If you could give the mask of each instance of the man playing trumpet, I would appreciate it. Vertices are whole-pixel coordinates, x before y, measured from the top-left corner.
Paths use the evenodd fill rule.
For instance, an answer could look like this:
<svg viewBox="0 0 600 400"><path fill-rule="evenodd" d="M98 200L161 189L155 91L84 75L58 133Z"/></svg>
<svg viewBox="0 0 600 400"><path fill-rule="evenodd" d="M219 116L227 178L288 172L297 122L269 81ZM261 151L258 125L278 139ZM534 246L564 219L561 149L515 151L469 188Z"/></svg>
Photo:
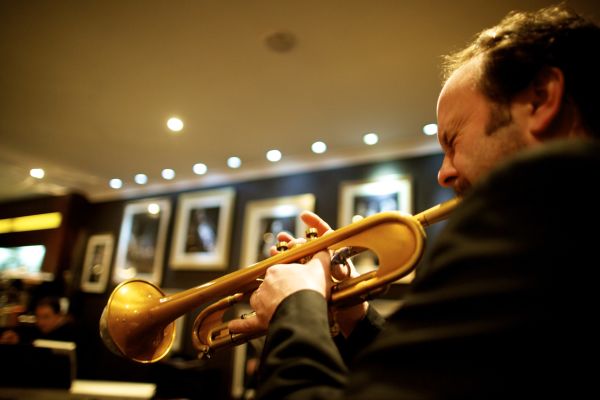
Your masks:
<svg viewBox="0 0 600 400"><path fill-rule="evenodd" d="M561 5L530 13L511 13L495 27L481 32L467 48L445 58L445 81L437 103L439 141L445 154L438 176L440 185L453 188L463 199L433 247L429 262L418 272L402 307L386 322L365 303L337 313L342 337L330 337L327 300L330 296L331 278L329 253L321 252L305 265L273 265L249 301L258 316L229 322L229 329L235 333L269 328L259 375L258 397L266 399L332 398L472 398L544 396L566 390L571 397L589 382L578 360L591 350L591 270L598 262L589 228L595 229L600 221L597 211L582 212L595 203L591 186L600 181L598 46L600 42L600 27ZM315 214L304 213L304 222L324 234L331 228Z"/></svg>

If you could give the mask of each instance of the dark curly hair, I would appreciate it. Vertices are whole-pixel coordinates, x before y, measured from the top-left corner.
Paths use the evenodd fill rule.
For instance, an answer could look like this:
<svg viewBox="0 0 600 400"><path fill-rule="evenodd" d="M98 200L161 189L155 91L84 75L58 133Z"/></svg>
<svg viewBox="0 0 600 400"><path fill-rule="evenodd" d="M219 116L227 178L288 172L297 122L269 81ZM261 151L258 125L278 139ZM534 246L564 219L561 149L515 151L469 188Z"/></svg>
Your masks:
<svg viewBox="0 0 600 400"><path fill-rule="evenodd" d="M600 106L599 102L600 92L599 78L600 68L598 57L600 50L600 27L591 20L580 15L563 4L531 12L511 12L495 27L480 32L468 46L460 51L444 56L443 61L443 74L444 82L458 68L476 56L483 56L482 69L478 84L484 95L499 105L506 105L521 91L527 88L544 67L556 67L562 70L565 80L565 98L573 102L579 110L583 125L590 134L596 137L600 136Z"/></svg>

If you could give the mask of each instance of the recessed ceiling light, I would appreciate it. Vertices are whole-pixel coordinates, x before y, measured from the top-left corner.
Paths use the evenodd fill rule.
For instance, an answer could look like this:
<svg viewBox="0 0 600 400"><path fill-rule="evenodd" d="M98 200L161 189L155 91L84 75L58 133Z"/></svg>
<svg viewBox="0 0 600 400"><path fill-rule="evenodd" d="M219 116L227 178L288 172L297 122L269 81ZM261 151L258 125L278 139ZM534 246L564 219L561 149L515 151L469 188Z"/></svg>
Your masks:
<svg viewBox="0 0 600 400"><path fill-rule="evenodd" d="M266 157L269 161L274 162L275 162L279 161L282 157L282 153L278 150L274 149L275 150L270 150L266 153Z"/></svg>
<svg viewBox="0 0 600 400"><path fill-rule="evenodd" d="M227 163L227 165L231 168L235 169L240 167L242 163L241 159L238 157L234 157L236 156L228 158Z"/></svg>
<svg viewBox="0 0 600 400"><path fill-rule="evenodd" d="M152 203L148 205L147 210L149 213L155 215L159 213L160 211L160 207L159 205L155 203Z"/></svg>
<svg viewBox="0 0 600 400"><path fill-rule="evenodd" d="M148 179L146 175L141 173L135 175L134 180L137 184L143 185L147 183Z"/></svg>
<svg viewBox="0 0 600 400"><path fill-rule="evenodd" d="M429 136L436 135L438 132L438 128L437 124L433 123L429 124L428 124L423 127L423 132L424 134Z"/></svg>
<svg viewBox="0 0 600 400"><path fill-rule="evenodd" d="M176 117L171 117L167 122L167 126L170 130L174 132L178 132L182 130L184 126L183 121L180 119Z"/></svg>
<svg viewBox="0 0 600 400"><path fill-rule="evenodd" d="M368 145L373 145L377 143L379 139L377 134L372 132L370 133L368 133L363 136L363 142Z"/></svg>
<svg viewBox="0 0 600 400"><path fill-rule="evenodd" d="M37 179L42 179L45 175L45 171L41 168L34 168L30 170L30 176L31 176Z"/></svg>
<svg viewBox="0 0 600 400"><path fill-rule="evenodd" d="M166 168L168 169L163 169L161 172L161 176L166 180L171 180L175 178L175 171L172 169L170 169Z"/></svg>
<svg viewBox="0 0 600 400"><path fill-rule="evenodd" d="M122 180L117 178L114 178L109 181L109 186L114 189L119 189L121 188L123 184Z"/></svg>
<svg viewBox="0 0 600 400"><path fill-rule="evenodd" d="M207 167L205 164L201 163L196 163L198 164L194 164L193 169L192 167L194 173L198 175L202 175L206 173L207 171Z"/></svg>
<svg viewBox="0 0 600 400"><path fill-rule="evenodd" d="M320 154L324 153L327 149L327 145L324 142L320 141L315 141L311 146L312 151L315 153Z"/></svg>

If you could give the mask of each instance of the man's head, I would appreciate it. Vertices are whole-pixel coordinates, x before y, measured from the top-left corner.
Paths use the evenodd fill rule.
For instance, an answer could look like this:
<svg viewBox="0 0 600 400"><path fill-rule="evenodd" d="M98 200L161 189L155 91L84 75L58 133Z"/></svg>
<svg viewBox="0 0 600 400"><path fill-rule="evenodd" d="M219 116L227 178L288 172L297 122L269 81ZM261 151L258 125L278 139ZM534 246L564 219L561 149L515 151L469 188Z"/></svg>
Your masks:
<svg viewBox="0 0 600 400"><path fill-rule="evenodd" d="M63 321L63 316L60 309L59 299L47 297L40 300L37 304L35 309L36 323L42 333L46 334L57 328Z"/></svg>
<svg viewBox="0 0 600 400"><path fill-rule="evenodd" d="M455 188L458 193L462 193L501 161L518 150L552 138L579 135L600 136L600 120L598 116L600 84L597 50L600 39L600 27L561 6L541 10L535 13L511 13L495 27L481 32L469 46L463 50L445 57L445 83L438 101L439 140L446 154L438 178L441 185Z"/></svg>

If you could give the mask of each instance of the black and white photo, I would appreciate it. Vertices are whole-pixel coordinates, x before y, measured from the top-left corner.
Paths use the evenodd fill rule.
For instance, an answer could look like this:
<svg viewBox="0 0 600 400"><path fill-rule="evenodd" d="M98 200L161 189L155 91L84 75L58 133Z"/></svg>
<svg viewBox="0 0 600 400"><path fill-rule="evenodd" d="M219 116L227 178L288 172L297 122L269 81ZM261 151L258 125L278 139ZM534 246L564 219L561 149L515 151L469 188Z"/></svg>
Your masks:
<svg viewBox="0 0 600 400"><path fill-rule="evenodd" d="M225 269L228 265L229 242L232 222L232 213L235 194L233 188L224 188L215 190L187 193L180 196L178 200L174 234L170 257L170 268L175 269Z"/></svg>
<svg viewBox="0 0 600 400"><path fill-rule="evenodd" d="M286 231L296 237L304 237L306 226L299 220L299 215L303 210L314 211L315 199L314 194L302 194L300 195L250 201L246 206L243 235L241 267L246 267L263 260L269 257L269 248L275 244L276 236L279 232Z"/></svg>
<svg viewBox="0 0 600 400"><path fill-rule="evenodd" d="M164 249L170 212L170 202L165 199L156 199L131 203L126 205L122 223L113 277L113 282L118 283L129 279L138 278L147 280L159 286L162 278L164 259Z"/></svg>
<svg viewBox="0 0 600 400"><path fill-rule="evenodd" d="M101 293L105 291L107 284L109 275L114 242L113 234L98 234L90 237L88 241L81 277L81 287L83 291L90 292Z"/></svg>

